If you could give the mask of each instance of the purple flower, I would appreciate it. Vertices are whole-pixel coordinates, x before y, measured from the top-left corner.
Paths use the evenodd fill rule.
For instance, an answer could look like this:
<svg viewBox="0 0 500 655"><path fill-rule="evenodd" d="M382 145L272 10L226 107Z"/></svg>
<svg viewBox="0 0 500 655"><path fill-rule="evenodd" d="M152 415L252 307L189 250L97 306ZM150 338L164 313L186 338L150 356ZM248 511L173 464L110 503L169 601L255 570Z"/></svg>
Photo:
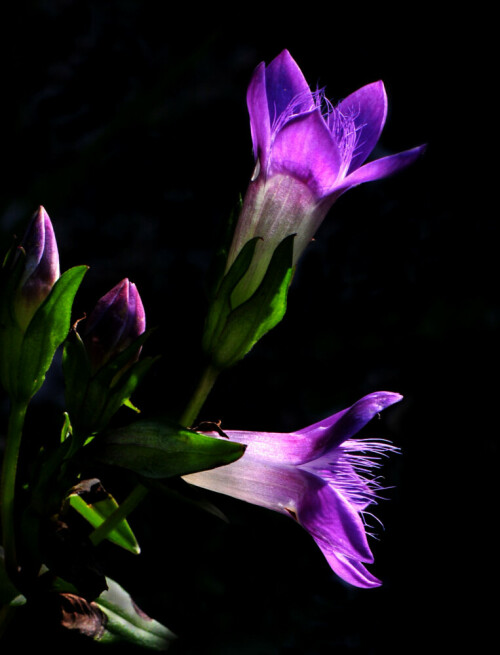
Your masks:
<svg viewBox="0 0 500 655"><path fill-rule="evenodd" d="M374 562L367 540L365 517L368 507L376 502L382 489L379 479L372 471L379 468L381 455L398 450L385 440L355 439L355 434L380 411L402 399L400 394L388 392L376 392L362 398L349 408L306 428L289 434L236 431L225 432L232 441L248 445L241 459L229 465L183 477L190 483L283 513L292 517L310 533L322 551L334 572L350 584L366 588L379 586L381 582L366 569L364 563Z"/></svg>
<svg viewBox="0 0 500 655"><path fill-rule="evenodd" d="M59 256L54 231L49 216L41 205L33 217L28 227L21 243L21 247L25 252L25 260L24 269L20 279L15 299L15 314L20 327L24 331L38 308L49 294L54 284L60 276Z"/></svg>
<svg viewBox="0 0 500 655"><path fill-rule="evenodd" d="M353 186L387 176L411 164L425 150L422 146L364 164L379 139L387 115L387 98L382 80L363 87L334 107L325 97L323 91L311 91L301 71L287 50L283 50L267 67L263 61L255 71L248 89L247 98L256 167L245 198L228 257L227 270L231 265L244 244L254 237L261 237L252 265L233 298L237 305L250 297L262 279L275 248L286 236L296 233L294 248L294 264L296 262L320 225L329 209L338 197Z"/></svg>
<svg viewBox="0 0 500 655"><path fill-rule="evenodd" d="M89 317L83 337L84 342L88 352L92 370L95 371L100 368L108 361L131 345L145 330L146 324L145 313L142 301L135 285L128 280L124 279L100 299Z"/></svg>

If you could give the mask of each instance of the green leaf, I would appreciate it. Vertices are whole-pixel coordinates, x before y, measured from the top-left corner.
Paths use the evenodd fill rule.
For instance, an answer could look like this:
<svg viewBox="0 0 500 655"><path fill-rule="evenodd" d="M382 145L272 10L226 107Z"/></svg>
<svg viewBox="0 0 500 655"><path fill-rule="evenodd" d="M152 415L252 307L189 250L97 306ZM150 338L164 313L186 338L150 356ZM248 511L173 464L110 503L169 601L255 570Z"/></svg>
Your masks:
<svg viewBox="0 0 500 655"><path fill-rule="evenodd" d="M88 268L87 266L79 266L68 270L57 280L50 293L34 315L28 327L23 340L18 375L18 386L16 395L18 399L29 399L41 388L55 353L57 349L67 336L69 332L72 306L75 295Z"/></svg>
<svg viewBox="0 0 500 655"><path fill-rule="evenodd" d="M108 432L96 445L95 458L104 463L125 468L145 477L158 479L179 476L228 464L238 459L243 455L246 446L220 438L210 437L172 424L142 421Z"/></svg>
<svg viewBox="0 0 500 655"><path fill-rule="evenodd" d="M72 434L72 428L70 419L68 413L64 411L64 420L60 435L60 442L61 444L65 442L67 438L69 438Z"/></svg>
<svg viewBox="0 0 500 655"><path fill-rule="evenodd" d="M88 504L78 493L72 493L68 498L70 505L86 520L95 528L99 527L119 506L115 499L109 493L107 498ZM126 519L123 519L119 525L108 534L106 538L111 542L134 554L140 554L140 548L135 536Z"/></svg>
<svg viewBox="0 0 500 655"><path fill-rule="evenodd" d="M156 651L165 651L177 636L156 620L152 619L139 610L128 593L117 583L106 577L108 590L102 593L95 602L106 615L107 619L104 632L98 640L102 643L116 643L125 642L137 645L143 648Z"/></svg>

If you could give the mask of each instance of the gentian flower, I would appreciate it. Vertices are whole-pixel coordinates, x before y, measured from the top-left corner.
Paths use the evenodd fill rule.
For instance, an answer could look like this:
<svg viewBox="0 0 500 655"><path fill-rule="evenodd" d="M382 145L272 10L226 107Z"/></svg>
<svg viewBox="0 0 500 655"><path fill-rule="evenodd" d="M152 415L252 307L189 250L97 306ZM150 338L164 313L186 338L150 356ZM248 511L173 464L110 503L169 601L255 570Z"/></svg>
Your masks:
<svg viewBox="0 0 500 655"><path fill-rule="evenodd" d="M142 301L135 285L125 278L98 301L86 324L83 340L90 360L92 371L96 371L112 358L127 348L145 331L146 325L145 312ZM138 351L136 358L140 355Z"/></svg>
<svg viewBox="0 0 500 655"><path fill-rule="evenodd" d="M243 246L253 237L260 237L251 267L233 294L234 306L240 304L250 297L261 281L276 247L287 236L295 233L294 265L337 198L351 187L387 176L411 164L425 150L422 146L364 164L380 137L387 115L387 99L383 83L379 81L363 87L334 107L325 97L323 91L311 91L301 71L287 50L283 50L267 67L263 61L255 70L247 92L247 100L256 167L245 197L227 260L226 271L230 268Z"/></svg>
<svg viewBox="0 0 500 655"><path fill-rule="evenodd" d="M18 286L14 301L16 319L22 331L25 331L33 316L38 308L49 294L54 284L60 276L60 271L58 249L52 224L48 215L44 208L40 206L30 223L20 245L25 254L25 259L23 271Z"/></svg>
<svg viewBox="0 0 500 655"><path fill-rule="evenodd" d="M403 398L398 393L376 392L362 398L350 407L304 429L288 434L239 431L225 431L230 440L247 445L243 458L231 464L183 477L189 483L271 509L292 517L310 533L323 553L334 572L351 585L368 588L378 586L382 583L363 565L374 561L368 543L364 516L369 506L375 504L382 489L379 478L371 471L379 468L381 455L398 450L386 440L356 439L354 435L379 412Z"/></svg>

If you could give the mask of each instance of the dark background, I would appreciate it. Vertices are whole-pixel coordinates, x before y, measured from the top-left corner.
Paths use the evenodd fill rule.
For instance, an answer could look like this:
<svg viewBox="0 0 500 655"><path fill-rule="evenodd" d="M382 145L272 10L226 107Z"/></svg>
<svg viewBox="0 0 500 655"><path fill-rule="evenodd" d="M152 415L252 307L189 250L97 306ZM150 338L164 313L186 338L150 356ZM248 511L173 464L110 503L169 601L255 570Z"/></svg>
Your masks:
<svg viewBox="0 0 500 655"><path fill-rule="evenodd" d="M308 535L286 518L224 498L211 497L229 518L229 525L191 508L152 497L130 519L144 551L139 558L102 547L109 574L129 589L141 607L180 635L173 651L180 654L381 654L487 636L487 615L478 623L472 611L482 605L494 556L489 542L490 502L494 497L496 437L492 422L497 392L489 378L497 366L496 335L499 322L496 273L497 229L492 211L479 209L480 192L470 175L485 164L476 146L491 129L487 102L476 102L481 45L470 51L476 30L471 18L419 5L418 13L401 15L378 6L376 13L347 6L281 7L274 17L262 7L250 6L218 13L217 7L161 10L158 2L39 1L20 3L2 18L2 59L0 226L3 251L40 203L46 207L56 230L63 270L82 262L91 266L76 301L75 318L90 310L98 298L125 276L138 284L150 326L159 326L144 352L163 355L134 399L145 415L179 415L200 370L200 334L206 309L204 285L226 218L247 184L254 164L244 95L254 67L288 48L312 86L327 87L327 97L337 101L367 83L383 78L389 97L389 115L375 158L427 142L426 157L399 175L354 189L338 200L302 259L291 289L287 317L242 363L222 377L202 412L202 419L221 420L226 428L286 431L303 427L376 390L400 391L406 398L366 429L366 435L387 437L403 449L385 467L388 500L375 509L385 528L372 544L376 560L371 570L385 582L379 590L358 590L339 582ZM58 429L63 389L56 370L34 406L39 438ZM126 491L112 475L104 482L120 499ZM43 624L41 640L53 634Z"/></svg>

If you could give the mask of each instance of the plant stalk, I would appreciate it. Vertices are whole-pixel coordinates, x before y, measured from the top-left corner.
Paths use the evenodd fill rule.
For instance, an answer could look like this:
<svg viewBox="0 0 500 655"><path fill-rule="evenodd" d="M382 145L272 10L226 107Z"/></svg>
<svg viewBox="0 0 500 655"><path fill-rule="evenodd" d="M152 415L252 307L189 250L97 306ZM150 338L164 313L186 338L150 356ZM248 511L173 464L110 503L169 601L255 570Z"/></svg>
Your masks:
<svg viewBox="0 0 500 655"><path fill-rule="evenodd" d="M195 391L180 420L181 425L188 427L192 426L215 383L220 371L212 366L207 366L202 375Z"/></svg>
<svg viewBox="0 0 500 655"><path fill-rule="evenodd" d="M5 562L5 568L10 578L14 581L17 575L17 561L15 537L15 492L19 453L24 422L28 404L24 401L13 401L9 418L8 429L3 462L0 489L1 520L2 526L2 543L4 548Z"/></svg>

